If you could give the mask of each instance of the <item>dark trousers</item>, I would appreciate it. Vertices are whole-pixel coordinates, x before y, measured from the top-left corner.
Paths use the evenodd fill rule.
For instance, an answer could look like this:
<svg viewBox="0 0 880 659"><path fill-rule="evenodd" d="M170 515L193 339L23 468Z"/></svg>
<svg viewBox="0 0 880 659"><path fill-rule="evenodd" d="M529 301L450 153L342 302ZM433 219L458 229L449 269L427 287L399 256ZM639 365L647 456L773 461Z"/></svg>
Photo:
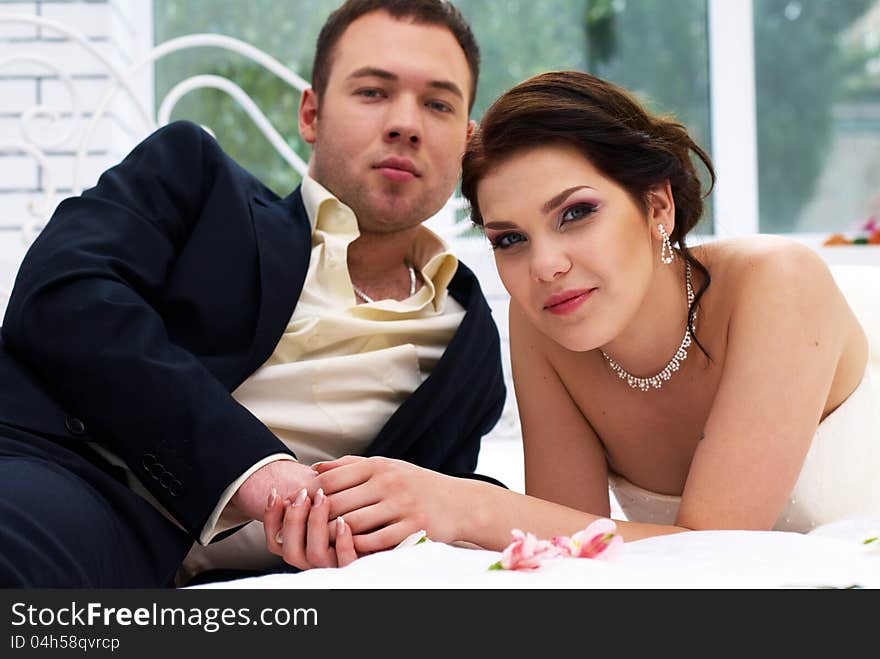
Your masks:
<svg viewBox="0 0 880 659"><path fill-rule="evenodd" d="M172 587L177 569L192 544L192 540L122 482L122 476L81 442L46 437L0 423L0 588L41 588Z"/></svg>

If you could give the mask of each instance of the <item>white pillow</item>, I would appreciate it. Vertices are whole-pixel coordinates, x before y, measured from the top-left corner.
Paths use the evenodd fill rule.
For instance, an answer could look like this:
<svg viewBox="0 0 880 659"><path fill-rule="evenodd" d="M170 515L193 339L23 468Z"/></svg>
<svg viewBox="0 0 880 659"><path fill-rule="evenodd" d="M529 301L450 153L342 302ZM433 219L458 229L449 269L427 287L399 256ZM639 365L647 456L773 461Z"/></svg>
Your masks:
<svg viewBox="0 0 880 659"><path fill-rule="evenodd" d="M869 341L869 360L868 367L871 371L875 382L880 381L880 265L835 265L830 268L836 282L862 325Z"/></svg>

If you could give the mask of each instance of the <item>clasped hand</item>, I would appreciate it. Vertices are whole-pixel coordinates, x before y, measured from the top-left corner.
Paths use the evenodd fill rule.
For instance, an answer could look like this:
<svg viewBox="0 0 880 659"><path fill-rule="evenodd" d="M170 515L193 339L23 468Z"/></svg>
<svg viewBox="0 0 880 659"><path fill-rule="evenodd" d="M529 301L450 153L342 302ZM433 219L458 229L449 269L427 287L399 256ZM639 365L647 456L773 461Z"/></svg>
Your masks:
<svg viewBox="0 0 880 659"><path fill-rule="evenodd" d="M416 531L425 530L432 539L443 542L454 542L457 538L456 522L461 511L456 510L454 478L403 461L380 457L347 456L337 460L315 464L317 489L312 496L306 487L286 496L270 496L263 518L268 550L299 569L345 566L363 555L392 548Z"/></svg>

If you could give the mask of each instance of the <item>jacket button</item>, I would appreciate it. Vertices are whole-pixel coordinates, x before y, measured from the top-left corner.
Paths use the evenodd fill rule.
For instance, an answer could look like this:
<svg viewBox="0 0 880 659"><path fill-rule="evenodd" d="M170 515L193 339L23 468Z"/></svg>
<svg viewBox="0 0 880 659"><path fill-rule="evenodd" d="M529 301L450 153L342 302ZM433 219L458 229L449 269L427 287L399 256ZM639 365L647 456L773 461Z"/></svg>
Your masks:
<svg viewBox="0 0 880 659"><path fill-rule="evenodd" d="M65 425L67 429L71 434L76 435L83 435L85 432L85 427L83 422L79 419L75 417L68 416L65 421Z"/></svg>

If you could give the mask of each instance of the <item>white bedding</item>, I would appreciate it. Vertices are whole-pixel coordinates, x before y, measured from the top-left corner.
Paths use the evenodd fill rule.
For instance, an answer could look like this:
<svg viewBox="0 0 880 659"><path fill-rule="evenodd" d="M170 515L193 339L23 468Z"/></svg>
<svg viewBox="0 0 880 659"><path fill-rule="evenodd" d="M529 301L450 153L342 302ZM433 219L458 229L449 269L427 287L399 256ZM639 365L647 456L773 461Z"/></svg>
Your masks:
<svg viewBox="0 0 880 659"><path fill-rule="evenodd" d="M880 535L880 519L852 519L820 527L806 535L790 532L722 531L689 532L625 543L613 558L606 560L576 559L554 559L534 572L488 571L490 565L500 559L500 552L466 549L429 542L363 557L345 568L312 570L297 574L279 574L197 586L193 588L332 589L544 588L813 588L880 587L880 540L867 545L862 541Z"/></svg>
<svg viewBox="0 0 880 659"><path fill-rule="evenodd" d="M865 546L864 539L880 536L880 518L847 520L821 526L805 535L792 532L716 531L690 532L626 543L612 560L557 559L534 572L488 571L488 567L500 559L500 552L469 550L436 543L405 547L361 558L346 568L267 576L203 585L194 588L671 588L792 588L849 587L880 588L880 540ZM880 266L835 266L832 273L868 333L874 381L880 382L880 305L876 305L876 291L880 283ZM503 420L482 446L477 471L500 479L513 491L524 492L522 451L515 428L505 426L515 422L515 418ZM611 516L616 519L625 519L617 500L611 495Z"/></svg>

